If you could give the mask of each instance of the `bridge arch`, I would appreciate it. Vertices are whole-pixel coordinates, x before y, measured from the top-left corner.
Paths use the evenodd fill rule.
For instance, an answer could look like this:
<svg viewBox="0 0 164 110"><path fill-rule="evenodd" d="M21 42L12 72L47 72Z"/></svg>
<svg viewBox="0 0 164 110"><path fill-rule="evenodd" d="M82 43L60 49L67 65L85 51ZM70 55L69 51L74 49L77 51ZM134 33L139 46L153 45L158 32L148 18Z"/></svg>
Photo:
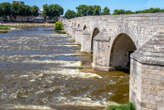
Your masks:
<svg viewBox="0 0 164 110"><path fill-rule="evenodd" d="M113 40L110 53L110 67L115 68L113 69L124 70L129 70L130 66L130 54L134 52L136 50L136 46L135 43L128 34L122 33L120 34Z"/></svg>
<svg viewBox="0 0 164 110"><path fill-rule="evenodd" d="M77 27L80 28L80 24L78 24Z"/></svg>
<svg viewBox="0 0 164 110"><path fill-rule="evenodd" d="M94 29L92 33L91 40L91 54L93 52L93 48L94 44L93 40L95 37L96 36L97 36L100 31L97 27L95 28Z"/></svg>
<svg viewBox="0 0 164 110"><path fill-rule="evenodd" d="M84 30L87 28L85 24L83 27L83 31Z"/></svg>

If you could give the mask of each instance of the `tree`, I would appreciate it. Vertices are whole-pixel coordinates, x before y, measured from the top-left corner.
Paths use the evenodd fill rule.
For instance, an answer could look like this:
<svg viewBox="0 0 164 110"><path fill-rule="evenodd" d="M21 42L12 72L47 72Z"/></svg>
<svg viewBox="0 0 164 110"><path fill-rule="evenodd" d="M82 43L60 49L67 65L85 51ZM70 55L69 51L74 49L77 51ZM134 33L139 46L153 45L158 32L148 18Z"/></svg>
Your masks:
<svg viewBox="0 0 164 110"><path fill-rule="evenodd" d="M80 6L76 7L77 11L77 16L88 16L89 6L85 5L78 5Z"/></svg>
<svg viewBox="0 0 164 110"><path fill-rule="evenodd" d="M23 10L21 10L21 16L32 16L32 11L30 6L26 5L22 5L23 9L22 7Z"/></svg>
<svg viewBox="0 0 164 110"><path fill-rule="evenodd" d="M92 6L88 6L88 9L87 14L89 15L93 15L93 13L94 7Z"/></svg>
<svg viewBox="0 0 164 110"><path fill-rule="evenodd" d="M66 14L65 12L65 16L68 20L69 19L76 17L76 12L75 12L72 10L67 10Z"/></svg>
<svg viewBox="0 0 164 110"><path fill-rule="evenodd" d="M121 9L118 9L114 10L113 16L114 15L126 14L125 10Z"/></svg>
<svg viewBox="0 0 164 110"><path fill-rule="evenodd" d="M94 5L93 8L94 9L93 12L93 16L97 15L101 15L101 7L97 5Z"/></svg>
<svg viewBox="0 0 164 110"><path fill-rule="evenodd" d="M87 5L78 5L80 6L76 7L77 11L77 16L91 16L100 15L101 13L101 7L98 5L89 5L91 6Z"/></svg>
<svg viewBox="0 0 164 110"><path fill-rule="evenodd" d="M151 9L139 10L141 11L136 11L136 13L152 13L163 12L163 9L157 8L149 8Z"/></svg>
<svg viewBox="0 0 164 110"><path fill-rule="evenodd" d="M34 6L31 7L31 10L32 16L38 16L39 14L39 8L38 7L34 5Z"/></svg>
<svg viewBox="0 0 164 110"><path fill-rule="evenodd" d="M26 12L25 13L25 8L24 4L21 4L13 2L12 5L12 15L15 16L23 16Z"/></svg>
<svg viewBox="0 0 164 110"><path fill-rule="evenodd" d="M58 17L64 13L64 9L59 5L57 4L53 4L49 5L45 4L44 6L43 4L43 16L46 17L53 18Z"/></svg>
<svg viewBox="0 0 164 110"><path fill-rule="evenodd" d="M134 14L136 13L130 10L126 10L125 13L126 14Z"/></svg>
<svg viewBox="0 0 164 110"><path fill-rule="evenodd" d="M110 9L107 7L106 6L103 10L102 15L110 15Z"/></svg>
<svg viewBox="0 0 164 110"><path fill-rule="evenodd" d="M10 3L6 2L2 3L0 3L0 16L10 16L12 12L12 8Z"/></svg>
<svg viewBox="0 0 164 110"><path fill-rule="evenodd" d="M48 4L44 4L43 7L43 13L42 13L44 17L46 17L49 10L48 9Z"/></svg>

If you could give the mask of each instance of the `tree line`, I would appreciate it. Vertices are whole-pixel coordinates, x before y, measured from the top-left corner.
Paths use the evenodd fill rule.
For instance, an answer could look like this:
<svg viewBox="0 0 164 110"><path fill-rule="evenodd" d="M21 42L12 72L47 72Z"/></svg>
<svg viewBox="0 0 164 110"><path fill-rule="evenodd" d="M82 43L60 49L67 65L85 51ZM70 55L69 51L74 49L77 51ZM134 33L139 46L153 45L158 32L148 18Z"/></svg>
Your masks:
<svg viewBox="0 0 164 110"><path fill-rule="evenodd" d="M0 15L1 17L10 16L14 16L12 17L19 16L38 16L39 14L39 8L36 6L32 6L26 5L22 3L21 5L21 3L17 3L13 2L14 3L2 2L4 3L0 3Z"/></svg>
<svg viewBox="0 0 164 110"><path fill-rule="evenodd" d="M0 17L11 16L15 17L16 16L38 16L39 14L39 8L36 6L32 6L26 5L23 3L12 2L12 3L7 2L4 2L0 3ZM110 15L110 9L107 7L103 8L103 9L98 5L80 5L76 7L76 11L70 10L68 9L65 13L64 17L70 19L75 17L88 16L108 15ZM53 4L47 5L49 4L44 4L42 14L45 19L56 19L60 16L64 14L64 10L63 7L57 4ZM119 9L115 9L113 13L112 13L113 15L128 14L145 13L151 13L164 12L164 9L156 8L151 8L149 9L142 10L138 11L135 11Z"/></svg>
<svg viewBox="0 0 164 110"><path fill-rule="evenodd" d="M105 9L100 9L102 8L98 5L78 5L80 6L76 7L77 12L76 12L72 10L67 10L65 14L65 17L69 19L76 17L86 16L90 16L103 15L109 15L110 13L110 9L107 7L103 8Z"/></svg>
<svg viewBox="0 0 164 110"><path fill-rule="evenodd" d="M72 10L67 10L65 14L65 17L69 19L76 17L86 16L90 16L103 15L111 15L110 10L108 7L106 7L102 10L101 11L101 7L97 5L92 6L86 5L78 5L80 6L76 7L77 12L76 12ZM132 14L145 13L153 13L164 12L164 9L156 8L151 8L143 10L135 11L120 9L115 9L113 13L111 14L114 15L128 14Z"/></svg>

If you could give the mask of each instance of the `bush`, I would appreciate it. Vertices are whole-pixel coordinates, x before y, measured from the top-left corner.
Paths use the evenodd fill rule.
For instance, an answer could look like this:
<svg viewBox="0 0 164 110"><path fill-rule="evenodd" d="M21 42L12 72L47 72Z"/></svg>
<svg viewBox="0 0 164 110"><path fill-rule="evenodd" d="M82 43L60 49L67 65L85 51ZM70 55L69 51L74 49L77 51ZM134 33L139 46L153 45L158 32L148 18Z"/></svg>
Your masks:
<svg viewBox="0 0 164 110"><path fill-rule="evenodd" d="M114 105L106 106L108 107L104 110L135 110L135 108L133 104L131 103L127 103L129 104L118 105Z"/></svg>
<svg viewBox="0 0 164 110"><path fill-rule="evenodd" d="M55 23L54 27L55 31L58 30L64 30L64 26L62 22L60 21L59 21Z"/></svg>

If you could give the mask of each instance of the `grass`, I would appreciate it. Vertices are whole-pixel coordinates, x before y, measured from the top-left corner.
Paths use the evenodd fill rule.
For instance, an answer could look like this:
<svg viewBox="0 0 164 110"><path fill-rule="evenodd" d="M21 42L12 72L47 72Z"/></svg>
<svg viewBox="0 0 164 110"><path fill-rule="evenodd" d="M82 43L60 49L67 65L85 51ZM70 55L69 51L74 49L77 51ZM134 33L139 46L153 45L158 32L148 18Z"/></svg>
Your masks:
<svg viewBox="0 0 164 110"><path fill-rule="evenodd" d="M127 103L129 104L116 105L111 105L107 106L105 110L136 110L133 104L131 103Z"/></svg>
<svg viewBox="0 0 164 110"><path fill-rule="evenodd" d="M6 30L10 29L8 26L0 25L0 30Z"/></svg>
<svg viewBox="0 0 164 110"><path fill-rule="evenodd" d="M11 31L11 28L20 28L17 26L5 25L0 25L0 33L6 33Z"/></svg>
<svg viewBox="0 0 164 110"><path fill-rule="evenodd" d="M7 33L11 31L8 30L0 30L0 33Z"/></svg>

